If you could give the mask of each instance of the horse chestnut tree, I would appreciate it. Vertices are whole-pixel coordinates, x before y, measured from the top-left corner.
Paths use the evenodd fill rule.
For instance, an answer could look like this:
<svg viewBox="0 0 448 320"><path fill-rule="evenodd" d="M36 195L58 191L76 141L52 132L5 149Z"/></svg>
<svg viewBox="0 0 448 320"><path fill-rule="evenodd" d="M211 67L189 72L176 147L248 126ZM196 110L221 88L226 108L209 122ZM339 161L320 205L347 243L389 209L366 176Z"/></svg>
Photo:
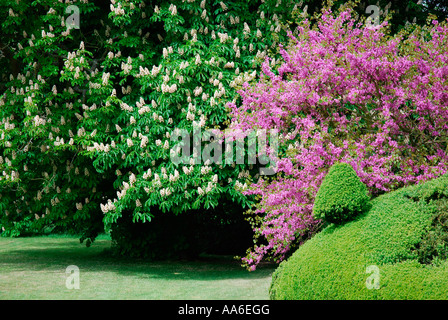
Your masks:
<svg viewBox="0 0 448 320"><path fill-rule="evenodd" d="M75 232L93 240L98 232L109 231L125 212L137 223L147 223L163 212L181 213L217 207L223 199L248 207L254 200L240 193L237 186L243 186L251 168L244 164L184 163L178 166L170 160L170 150L178 143L170 138L177 129L192 133L195 125L203 129L225 129L230 118L225 104L238 98L236 91L242 84L253 80L267 55L278 56L278 44L286 40L288 27L293 15L299 12L300 4L293 1L244 1L234 2L209 0L147 1L112 0L108 3L84 0L76 1L40 1L1 1L0 6L0 46L4 57L0 63L2 78L0 97L0 227L4 236L16 236L30 232Z"/></svg>

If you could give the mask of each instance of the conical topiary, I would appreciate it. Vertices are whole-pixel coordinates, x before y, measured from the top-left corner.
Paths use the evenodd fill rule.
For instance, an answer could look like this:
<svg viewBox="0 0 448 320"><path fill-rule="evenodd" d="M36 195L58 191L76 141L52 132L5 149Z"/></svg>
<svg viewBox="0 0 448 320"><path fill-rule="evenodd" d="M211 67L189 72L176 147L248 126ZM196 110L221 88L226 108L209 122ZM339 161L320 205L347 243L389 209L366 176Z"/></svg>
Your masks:
<svg viewBox="0 0 448 320"><path fill-rule="evenodd" d="M368 209L370 199L366 185L358 177L352 166L346 163L336 163L330 169L328 173L325 177L317 193L313 208L313 214L316 219L321 219L328 222L339 224L352 220L359 214Z"/></svg>

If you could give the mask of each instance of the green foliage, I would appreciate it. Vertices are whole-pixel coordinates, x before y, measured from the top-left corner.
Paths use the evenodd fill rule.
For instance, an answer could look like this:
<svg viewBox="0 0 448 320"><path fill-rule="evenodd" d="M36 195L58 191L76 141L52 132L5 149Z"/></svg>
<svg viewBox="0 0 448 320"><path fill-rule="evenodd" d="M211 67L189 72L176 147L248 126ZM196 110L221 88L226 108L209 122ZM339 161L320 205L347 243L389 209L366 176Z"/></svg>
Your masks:
<svg viewBox="0 0 448 320"><path fill-rule="evenodd" d="M428 231L422 238L420 242L415 245L415 251L418 257L418 262L425 264L437 263L437 261L445 260L448 256L448 198L438 200L434 201L437 207L437 209L433 217L431 225Z"/></svg>
<svg viewBox="0 0 448 320"><path fill-rule="evenodd" d="M370 198L368 192L366 185L362 183L351 165L344 163L336 163L330 168L328 173L325 177L317 193L314 204L313 210L313 214L316 219L322 219L328 222L340 224L353 219L368 208Z"/></svg>
<svg viewBox="0 0 448 320"><path fill-rule="evenodd" d="M415 246L413 250L417 256L418 261L423 264L437 264L447 259L448 255L448 195L447 180L445 175L445 178L436 179L429 182L424 186L419 186L410 191L405 194L406 197L415 201L421 201L433 205L432 221L426 232Z"/></svg>
<svg viewBox="0 0 448 320"><path fill-rule="evenodd" d="M222 195L241 208L250 206L254 200L245 196L235 187L247 182L239 177L243 170L248 180L255 176L258 168L244 165L191 163L192 157L184 164L176 165L170 161L170 151L178 143L169 139L176 129L186 130L191 136L196 121L203 132L210 129L225 129L229 121L226 103L238 98L237 91L243 84L253 80L266 56L278 57L278 44L286 41L295 2L286 0L280 7L276 1L153 1L146 3L140 0L130 2L117 0L112 3L79 1L72 3L80 9L80 28L67 30L65 25L67 4L61 1L4 1L0 2L0 48L6 59L0 59L0 173L0 224L3 236L18 236L29 232L64 231L82 234L81 239L90 244L100 229L110 231L123 215L130 216L132 223L149 223L161 214L169 213L172 219L182 213L217 208ZM34 19L26 18L31 10Z"/></svg>
<svg viewBox="0 0 448 320"><path fill-rule="evenodd" d="M429 198L434 197L442 190L445 198L448 188L448 174L430 182L404 188L380 196L372 200L372 206L368 213L358 219L341 226L332 224L328 226L298 249L288 260L282 263L274 273L270 289L271 299L425 299L447 299L448 285L448 261L439 259L437 264L419 264L419 255L415 248L427 235L437 209L436 204ZM379 289L367 289L366 280L372 275L367 271L367 267L372 265L377 266L379 271Z"/></svg>
<svg viewBox="0 0 448 320"><path fill-rule="evenodd" d="M170 162L170 149L175 145L169 138L176 128L193 132L193 120L201 123L202 129L225 129L230 122L226 103L238 99L237 90L255 78L265 57L270 55L272 66L279 59L278 44L287 42L287 31L301 15L300 3L315 11L322 5L316 1L251 0L247 1L136 1L70 1L80 9L80 28L67 30L66 22L68 2L60 1L38 0L0 1L0 170L0 224L2 236L17 236L32 233L65 232L82 234L81 239L90 245L99 231L113 229L122 216L130 217L132 223L147 223L161 213L179 214L203 209L211 210L220 206L219 199L223 194L234 203L246 208L253 204L254 199L243 196L236 186L251 181L258 169L241 165L194 165L176 166ZM247 181L239 178L243 171Z"/></svg>

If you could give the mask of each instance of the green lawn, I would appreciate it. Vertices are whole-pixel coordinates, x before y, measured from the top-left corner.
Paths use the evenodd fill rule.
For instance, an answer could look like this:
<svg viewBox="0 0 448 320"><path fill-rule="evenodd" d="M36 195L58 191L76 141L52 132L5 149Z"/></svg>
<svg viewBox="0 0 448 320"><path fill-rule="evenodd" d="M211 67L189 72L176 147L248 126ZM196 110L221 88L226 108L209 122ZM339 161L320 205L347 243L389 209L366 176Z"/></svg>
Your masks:
<svg viewBox="0 0 448 320"><path fill-rule="evenodd" d="M197 299L201 300L214 299L220 300L233 299L269 299L268 290L275 265L263 265L254 272L248 272L230 257L202 257L192 261L172 261L154 262L119 259L112 257L107 250L110 246L110 240L103 238L97 239L91 247L87 248L75 237L51 237L9 238L0 238L0 299L134 299L164 299L168 300L185 299ZM76 265L79 269L80 289L70 289L66 288L66 280L70 275L65 273L68 265Z"/></svg>

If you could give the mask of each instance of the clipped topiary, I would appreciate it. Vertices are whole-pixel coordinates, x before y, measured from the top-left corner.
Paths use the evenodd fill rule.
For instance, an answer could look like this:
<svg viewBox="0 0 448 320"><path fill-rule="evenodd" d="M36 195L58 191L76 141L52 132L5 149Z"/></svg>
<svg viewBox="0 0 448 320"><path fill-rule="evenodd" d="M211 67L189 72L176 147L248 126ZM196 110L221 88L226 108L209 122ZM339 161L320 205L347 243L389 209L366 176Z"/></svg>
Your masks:
<svg viewBox="0 0 448 320"><path fill-rule="evenodd" d="M321 219L328 222L338 224L344 223L353 219L368 208L370 198L368 192L366 185L360 180L352 166L346 163L336 163L330 169L328 173L325 177L317 193L314 204L313 210L313 214L316 219Z"/></svg>

